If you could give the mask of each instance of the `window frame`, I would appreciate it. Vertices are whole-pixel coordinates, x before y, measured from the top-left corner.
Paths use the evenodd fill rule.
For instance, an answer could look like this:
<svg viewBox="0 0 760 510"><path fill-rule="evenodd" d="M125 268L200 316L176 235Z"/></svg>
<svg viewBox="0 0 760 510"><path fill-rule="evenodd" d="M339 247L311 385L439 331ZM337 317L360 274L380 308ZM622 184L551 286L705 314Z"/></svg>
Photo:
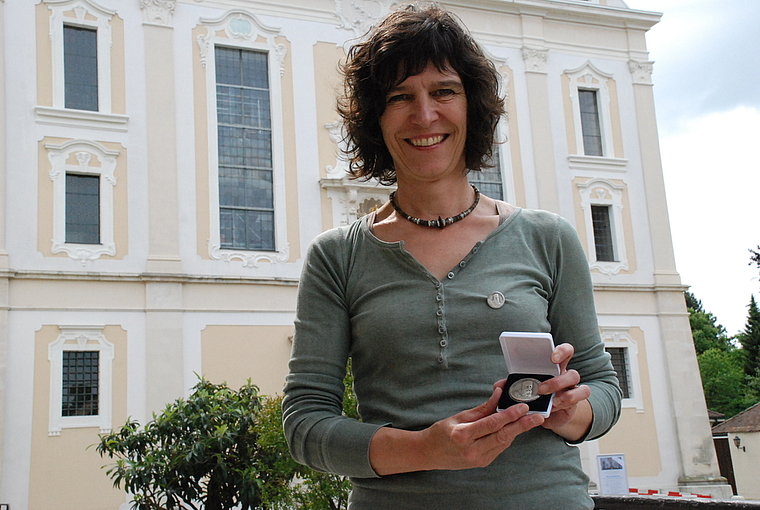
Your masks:
<svg viewBox="0 0 760 510"><path fill-rule="evenodd" d="M628 365L628 371L629 379L628 383L629 391L629 397L622 399L622 408L634 408L637 413L644 413L644 407L641 376L638 361L639 348L637 343L630 334L630 328L624 327L607 327L601 326L600 331L601 336L605 349L605 353L608 347L617 348L624 348Z"/></svg>
<svg viewBox="0 0 760 510"><path fill-rule="evenodd" d="M626 186L613 183L606 179L596 178L577 184L581 198L581 206L584 216L586 235L586 244L591 270L595 269L606 275L615 275L621 271L629 269L628 257L626 247L625 230L623 224L623 193ZM616 260L612 261L597 260L596 243L594 233L591 206L609 206L612 244L612 251Z"/></svg>
<svg viewBox="0 0 760 510"><path fill-rule="evenodd" d="M65 253L72 259L79 261L84 267L88 262L96 260L105 255L113 256L117 253L114 237L114 188L117 182L114 175L117 163L118 151L109 150L96 142L85 140L71 140L62 144L45 144L51 166L49 175L53 183L53 229L52 254ZM67 174L74 174L99 176L100 208L100 244L66 243L66 178ZM76 164L72 163L72 158L76 159Z"/></svg>
<svg viewBox="0 0 760 510"><path fill-rule="evenodd" d="M572 156L593 159L591 160L605 159L616 160L615 154L612 127L611 97L608 85L608 80L612 79L614 75L601 71L589 61L577 69L564 71L569 80L571 106L575 133L575 147L569 148ZM580 103L580 91L596 91L596 102L598 110L598 119L601 138L601 155L587 155L584 145Z"/></svg>
<svg viewBox="0 0 760 510"><path fill-rule="evenodd" d="M50 36L52 44L53 64L53 109L65 111L75 116L77 111L91 115L95 113L112 114L111 54L112 34L110 23L111 19L116 13L87 0L45 0L45 3L52 12L50 20ZM97 38L98 111L65 108L65 93L64 26L96 30ZM65 15L73 11L76 17L72 17Z"/></svg>
<svg viewBox="0 0 760 510"><path fill-rule="evenodd" d="M265 26L246 11L234 10L217 19L201 19L201 26L206 29L206 34L197 37L201 60L206 72L207 115L209 154L209 216L210 238L208 242L208 252L211 259L228 262L235 260L242 261L244 267L258 267L259 262L282 263L289 259L289 247L287 239L287 225L285 187L284 144L285 136L283 122L282 76L285 71L284 62L286 47L276 41L280 29ZM272 148L274 223L274 251L221 248L220 219L218 135L215 46L237 49L264 52L268 54L268 62Z"/></svg>
<svg viewBox="0 0 760 510"><path fill-rule="evenodd" d="M68 428L98 427L101 434L110 432L112 428L112 364L114 356L114 346L103 334L104 325L59 325L60 333L57 339L48 346L48 359L50 363L50 391L48 435L53 436L60 436L63 429ZM98 415L70 416L63 416L62 410L63 398L63 382L62 378L63 358L63 351L99 351L98 393L99 394Z"/></svg>

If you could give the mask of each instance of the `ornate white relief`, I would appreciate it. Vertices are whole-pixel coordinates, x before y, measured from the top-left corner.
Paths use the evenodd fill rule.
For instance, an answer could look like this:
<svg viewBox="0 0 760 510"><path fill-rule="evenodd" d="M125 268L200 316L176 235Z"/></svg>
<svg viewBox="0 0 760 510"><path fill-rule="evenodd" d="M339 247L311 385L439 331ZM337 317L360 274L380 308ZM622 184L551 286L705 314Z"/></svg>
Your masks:
<svg viewBox="0 0 760 510"><path fill-rule="evenodd" d="M614 183L606 179L592 179L578 185L585 222L588 251L590 255L590 269L595 269L605 275L612 276L629 268L627 259L625 237L623 222L623 194L625 186ZM602 261L596 260L596 254L591 205L604 205L610 207L610 215L615 261Z"/></svg>
<svg viewBox="0 0 760 510"><path fill-rule="evenodd" d="M268 50L275 58L278 63L279 74L283 77L285 70L284 61L287 54L286 46L275 41L275 37L279 34L280 29L262 24L257 18L245 11L239 10L228 11L222 18L210 19L201 19L201 23L207 28L207 34L197 36L197 41L200 51L202 65L206 67L209 56L209 52L213 50L217 30L223 30L229 39L239 42L246 46L255 46L260 35L267 41Z"/></svg>
<svg viewBox="0 0 760 510"><path fill-rule="evenodd" d="M61 332L57 339L48 346L48 358L50 362L50 383L49 436L59 436L63 428L98 427L101 433L111 432L112 424L112 363L114 356L114 345L108 341L102 333L104 326L100 325L59 325ZM89 416L62 416L62 377L63 351L99 351L98 414Z"/></svg>
<svg viewBox="0 0 760 510"><path fill-rule="evenodd" d="M333 201L333 226L347 225L378 208L388 199L388 195L394 188L380 185L377 180L365 181L361 179L351 179L349 173L349 162L344 151L347 147L341 121L336 121L324 126L330 133L330 138L336 146L336 164L326 166L327 177L320 180L321 187L327 190L328 196Z"/></svg>
<svg viewBox="0 0 760 510"><path fill-rule="evenodd" d="M522 49L522 56L525 62L526 68L526 72L539 73L547 73L546 69L549 50L524 47Z"/></svg>
<svg viewBox="0 0 760 510"><path fill-rule="evenodd" d="M226 249L222 249L219 245L209 242L209 254L212 259L229 263L236 260L242 262L243 267L258 268L261 262L271 263L271 264L288 262L289 257L289 245L286 244L284 247L276 252L261 252L237 251Z"/></svg>
<svg viewBox="0 0 760 510"><path fill-rule="evenodd" d="M334 0L336 9L335 14L340 22L339 28L353 32L354 37L358 38L366 34L375 24L383 19L390 12L391 6L395 3L395 0L352 0L348 2L341 0Z"/></svg>
<svg viewBox="0 0 760 510"><path fill-rule="evenodd" d="M161 26L172 27L173 15L176 5L176 0L141 0L141 8L143 11L143 22L146 24Z"/></svg>
<svg viewBox="0 0 760 510"><path fill-rule="evenodd" d="M341 178L349 175L349 161L346 155L347 146L344 135L343 124L341 121L336 121L324 126L330 132L330 138L336 146L336 160L335 165L326 166L327 178Z"/></svg>
<svg viewBox="0 0 760 510"><path fill-rule="evenodd" d="M629 60L628 67L633 79L634 84L638 84L651 85L652 83L651 77L653 70L654 61L643 61Z"/></svg>
<svg viewBox="0 0 760 510"><path fill-rule="evenodd" d="M382 186L375 180L368 181L352 180L347 177L341 178L325 178L320 180L321 187L327 190L328 197L333 201L333 226L342 226L347 225L382 206L388 199L388 195L395 187Z"/></svg>
<svg viewBox="0 0 760 510"><path fill-rule="evenodd" d="M54 184L54 231L52 243L52 253L66 253L71 259L76 260L84 266L104 255L113 256L117 253L114 238L114 220L113 188L118 184L114 174L119 152L110 150L95 142L87 140L71 140L60 145L52 144L45 144L51 165L49 175ZM100 179L100 237L101 243L97 245L66 243L66 173L69 171L81 174L99 175ZM73 164L67 163L72 154L77 163ZM100 164L94 165L93 158Z"/></svg>

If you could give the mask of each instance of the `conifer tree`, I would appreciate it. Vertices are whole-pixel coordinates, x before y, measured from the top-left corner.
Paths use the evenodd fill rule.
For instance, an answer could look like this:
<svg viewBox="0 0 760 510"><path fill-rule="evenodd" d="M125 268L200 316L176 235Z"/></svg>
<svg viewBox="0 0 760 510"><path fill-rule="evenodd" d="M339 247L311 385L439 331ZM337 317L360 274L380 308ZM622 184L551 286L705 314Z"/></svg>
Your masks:
<svg viewBox="0 0 760 510"><path fill-rule="evenodd" d="M744 373L751 378L756 378L760 377L760 310L753 295L750 301L747 322L744 330L738 336L739 341L745 354Z"/></svg>

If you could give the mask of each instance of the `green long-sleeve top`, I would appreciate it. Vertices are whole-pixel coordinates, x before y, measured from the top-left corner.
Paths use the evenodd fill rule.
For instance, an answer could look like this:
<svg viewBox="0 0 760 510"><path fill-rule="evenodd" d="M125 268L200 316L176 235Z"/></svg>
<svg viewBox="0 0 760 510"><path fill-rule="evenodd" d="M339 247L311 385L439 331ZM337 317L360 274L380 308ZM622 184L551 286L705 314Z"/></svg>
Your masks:
<svg viewBox="0 0 760 510"><path fill-rule="evenodd" d="M368 452L373 434L382 426L419 431L439 420L483 403L491 396L493 383L506 377L506 366L498 339L502 331L551 332L556 343L572 343L576 351L568 367L579 371L582 383L590 386L593 422L586 439L596 438L608 431L619 417L621 396L616 377L599 335L587 261L574 229L556 214L518 208L439 282L404 249L403 242L387 243L371 234L372 214L348 226L324 232L313 242L306 257L299 289L292 356L283 405L284 428L294 459L315 469L350 476L354 486L349 509L472 509L593 508L587 493L588 479L582 471L578 451L553 432L539 427L523 434L487 468L452 471L426 471L379 477L371 468ZM341 415L347 357L351 357L361 422ZM488 296L498 291L506 298L502 307L489 306Z"/></svg>

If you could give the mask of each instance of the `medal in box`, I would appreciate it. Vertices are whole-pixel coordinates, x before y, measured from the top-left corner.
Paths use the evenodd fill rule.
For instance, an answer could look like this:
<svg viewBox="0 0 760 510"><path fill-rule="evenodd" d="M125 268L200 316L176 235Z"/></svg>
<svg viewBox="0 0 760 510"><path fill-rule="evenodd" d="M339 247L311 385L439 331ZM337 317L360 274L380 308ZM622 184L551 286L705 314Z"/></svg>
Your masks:
<svg viewBox="0 0 760 510"><path fill-rule="evenodd" d="M529 413L533 413L548 417L551 411L553 394L543 395L538 394L538 387L542 382L559 374L559 366L551 362L551 355L554 349L553 339L551 333L510 332L503 332L500 336L500 341L506 364L508 375L498 407L498 411L519 403L526 403L529 407Z"/></svg>

